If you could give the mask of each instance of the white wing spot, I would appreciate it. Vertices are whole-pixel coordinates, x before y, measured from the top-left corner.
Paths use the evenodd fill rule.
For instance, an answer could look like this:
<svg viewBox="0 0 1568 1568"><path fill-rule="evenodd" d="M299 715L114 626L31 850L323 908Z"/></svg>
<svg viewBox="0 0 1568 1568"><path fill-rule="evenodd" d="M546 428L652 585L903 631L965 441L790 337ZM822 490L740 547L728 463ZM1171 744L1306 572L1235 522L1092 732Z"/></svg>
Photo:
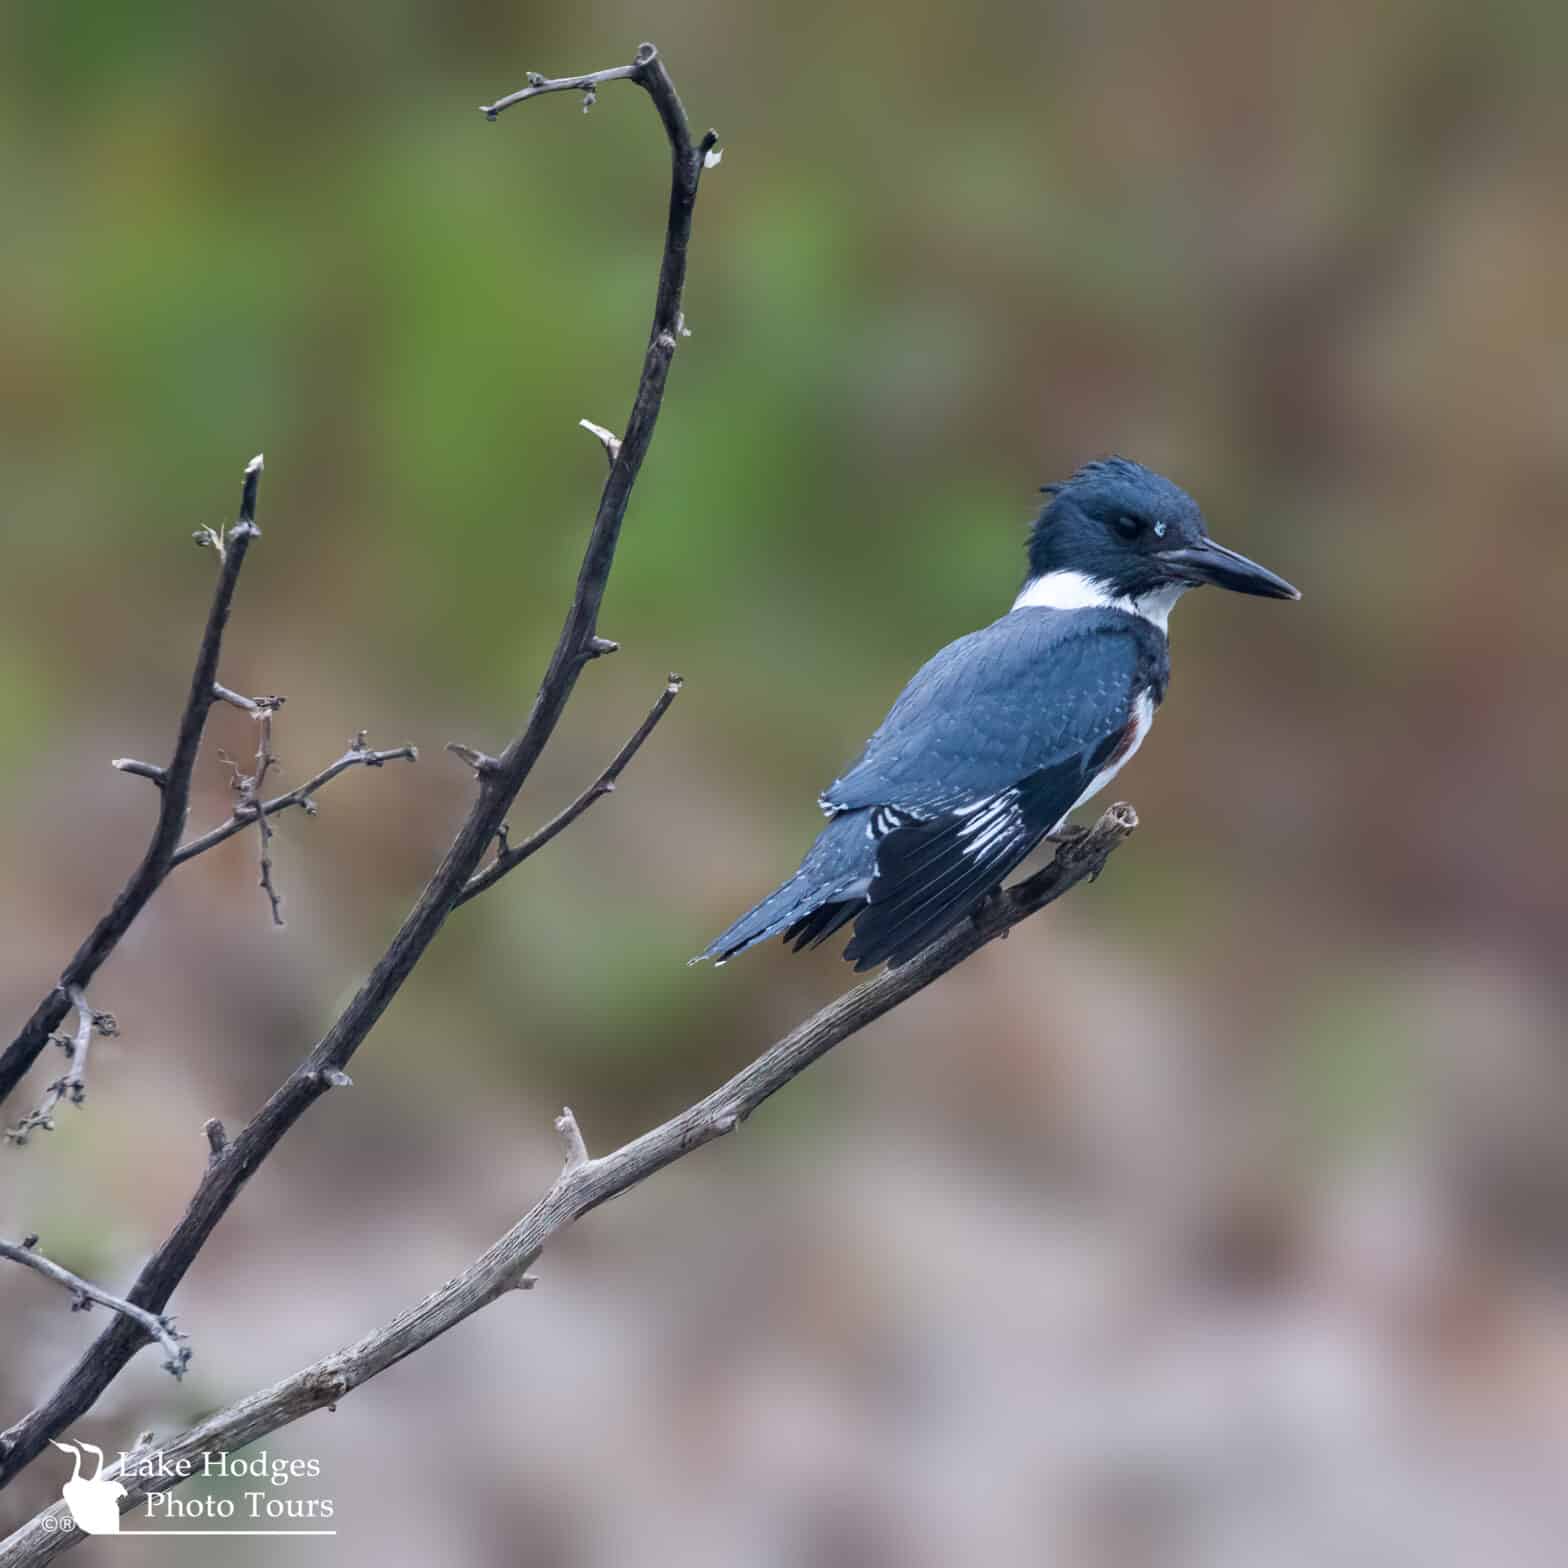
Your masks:
<svg viewBox="0 0 1568 1568"><path fill-rule="evenodd" d="M1019 808L1019 791L1014 787L964 808L957 814L965 818L958 830L962 853L973 859L982 859L1001 841L1018 833L1022 828L1022 814Z"/></svg>

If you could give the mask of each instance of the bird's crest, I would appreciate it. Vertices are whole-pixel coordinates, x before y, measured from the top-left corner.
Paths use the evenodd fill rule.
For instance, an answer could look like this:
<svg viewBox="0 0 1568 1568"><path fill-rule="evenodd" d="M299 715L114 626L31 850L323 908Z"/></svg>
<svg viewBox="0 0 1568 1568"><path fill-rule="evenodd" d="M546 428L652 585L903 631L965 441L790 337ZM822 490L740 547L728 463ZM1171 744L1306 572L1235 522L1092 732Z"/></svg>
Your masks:
<svg viewBox="0 0 1568 1568"><path fill-rule="evenodd" d="M1084 462L1066 480L1049 482L1040 487L1041 493L1055 496L1076 485L1106 478L1134 479L1151 473L1143 466L1116 453Z"/></svg>

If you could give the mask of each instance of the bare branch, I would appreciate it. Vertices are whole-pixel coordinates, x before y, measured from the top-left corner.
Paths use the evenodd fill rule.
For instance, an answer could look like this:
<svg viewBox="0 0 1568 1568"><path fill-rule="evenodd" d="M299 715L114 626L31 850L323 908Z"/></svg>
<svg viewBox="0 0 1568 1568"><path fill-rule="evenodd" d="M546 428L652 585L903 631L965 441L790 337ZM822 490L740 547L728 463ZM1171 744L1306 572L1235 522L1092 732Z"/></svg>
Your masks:
<svg viewBox="0 0 1568 1568"><path fill-rule="evenodd" d="M44 1049L70 1007L70 988L87 986L169 873L189 809L191 779L211 703L221 647L239 576L251 542L260 534L253 520L263 460L258 454L244 470L239 518L225 535L205 529L202 536L217 549L220 561L218 580L198 651L187 700L180 721L173 754L162 781L157 821L143 859L111 906L79 948L54 986L37 1006L20 1032L0 1056L0 1102L7 1098Z"/></svg>
<svg viewBox="0 0 1568 1568"><path fill-rule="evenodd" d="M65 1073L47 1086L39 1104L13 1127L5 1130L4 1138L17 1145L25 1144L34 1130L55 1131L53 1113L63 1100L78 1106L86 1101L86 1068L92 1038L95 1033L109 1039L118 1033L118 1025L113 1015L93 1010L80 987L71 987L69 1000L79 1016L74 1036L52 1036L68 1052L69 1062Z"/></svg>
<svg viewBox="0 0 1568 1568"><path fill-rule="evenodd" d="M246 775L235 762L220 750L219 755L233 769L232 787L242 797L235 815L256 824L259 835L259 885L268 898L274 927L281 928L286 924L281 915L281 898L276 889L272 874L271 842L274 835L267 813L262 806L261 794L267 774L278 761L271 748L273 718L286 701L282 696L270 695L252 699L232 691L214 682L214 697L247 713L257 721L258 739L254 771Z"/></svg>
<svg viewBox="0 0 1568 1568"><path fill-rule="evenodd" d="M300 1117L331 1087L330 1071L342 1070L386 1009L467 889L560 719L597 637L597 621L633 486L652 440L677 344L692 218L706 154L717 139L710 131L694 147L684 109L656 49L643 44L632 65L568 83L586 88L610 80L630 80L647 92L661 120L672 154L667 224L651 325L635 399L598 503L566 620L524 726L502 753L493 772L480 773L474 804L443 860L361 988L319 1042L219 1156L210 1160L184 1216L142 1269L127 1298L152 1313L161 1310L245 1182ZM141 1340L120 1320L101 1334L53 1394L0 1437L0 1486L4 1484L93 1403L126 1364ZM193 694L204 716L216 674L216 647L211 660L199 662ZM183 788L163 791L164 809L178 794L182 820L188 791L188 767ZM226 540L225 570L235 567L237 529ZM159 865L160 880L175 849L177 823ZM547 90L566 90L541 81L506 103Z"/></svg>
<svg viewBox="0 0 1568 1568"><path fill-rule="evenodd" d="M481 106L481 112L493 123L503 110L533 97L552 92L580 91L590 98L596 96L597 86L616 80L635 79L639 69L652 61L655 52L651 44L643 44L633 65L618 67L569 78L548 79L537 73L527 72L528 86L489 105Z"/></svg>
<svg viewBox="0 0 1568 1568"><path fill-rule="evenodd" d="M596 780L552 820L518 845L512 847L503 840L499 852L486 867L469 878L456 901L459 906L484 891L555 838L603 796L614 791L619 776L651 734L682 688L683 678L672 673L658 699L645 719Z"/></svg>
<svg viewBox="0 0 1568 1568"><path fill-rule="evenodd" d="M281 899L274 885L272 874L271 844L273 832L267 813L261 809L261 795L267 774L277 761L271 749L274 707L260 708L257 714L258 742L255 773L251 778L243 804L254 813L260 840L259 863L259 884L269 901L274 926L281 928L285 923L281 914Z"/></svg>
<svg viewBox="0 0 1568 1568"><path fill-rule="evenodd" d="M569 1107L555 1122L566 1150L563 1171L542 1198L466 1270L374 1333L219 1412L159 1447L169 1461L235 1451L323 1406L335 1406L345 1395L479 1310L533 1279L527 1274L546 1244L581 1217L696 1149L736 1129L751 1113L832 1048L913 996L991 941L1102 870L1110 855L1137 827L1136 813L1124 803L1111 806L1088 832L1060 849L1049 866L1008 889L909 963L873 977L802 1023L714 1092L678 1115L604 1157L591 1160ZM75 1533L59 1531L61 1504L36 1516L0 1547L6 1568L39 1563L74 1542ZM131 1464L106 1470L105 1477L124 1476L129 1490L121 1511L134 1509L148 1494L178 1485L178 1475L160 1479L141 1475L133 1454Z"/></svg>
<svg viewBox="0 0 1568 1568"><path fill-rule="evenodd" d="M149 1342L156 1342L164 1349L166 1358L163 1365L178 1381L192 1357L189 1347L179 1342L186 1337L175 1330L173 1317L150 1313L79 1277L36 1251L39 1237L31 1234L18 1245L0 1239L0 1256L22 1264L71 1292L73 1311L87 1310L94 1303L101 1304L139 1327Z"/></svg>
<svg viewBox="0 0 1568 1568"><path fill-rule="evenodd" d="M269 817L292 807L299 807L310 817L317 813L314 797L319 790L346 771L357 766L378 768L394 760L418 761L418 747L408 744L380 752L367 748L365 731L360 731L343 755L299 786L261 804L260 811ZM236 812L226 822L181 846L173 857L172 865L177 866L202 853L249 827L255 820L255 807Z"/></svg>

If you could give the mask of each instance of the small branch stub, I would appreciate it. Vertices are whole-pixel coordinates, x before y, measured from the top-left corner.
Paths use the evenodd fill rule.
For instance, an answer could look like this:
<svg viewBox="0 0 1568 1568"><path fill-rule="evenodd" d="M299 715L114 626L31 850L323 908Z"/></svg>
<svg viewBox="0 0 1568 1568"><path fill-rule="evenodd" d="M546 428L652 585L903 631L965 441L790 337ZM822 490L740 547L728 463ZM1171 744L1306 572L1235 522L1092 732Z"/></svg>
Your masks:
<svg viewBox="0 0 1568 1568"><path fill-rule="evenodd" d="M481 778L499 772L500 764L498 759L482 751L459 742L449 742L445 749L467 765Z"/></svg>
<svg viewBox="0 0 1568 1568"><path fill-rule="evenodd" d="M111 765L117 770L145 778L152 782L160 789L165 787L167 774L165 768L135 759L122 757L113 759Z"/></svg>
<svg viewBox="0 0 1568 1568"><path fill-rule="evenodd" d="M563 1106L563 1111L555 1120L554 1125L563 1145L564 1156L562 1176L567 1176L590 1162L583 1136L571 1108Z"/></svg>
<svg viewBox="0 0 1568 1568"><path fill-rule="evenodd" d="M606 428L585 418L579 420L579 426L597 438L605 450L608 460L612 465L618 457L621 449L621 439Z"/></svg>

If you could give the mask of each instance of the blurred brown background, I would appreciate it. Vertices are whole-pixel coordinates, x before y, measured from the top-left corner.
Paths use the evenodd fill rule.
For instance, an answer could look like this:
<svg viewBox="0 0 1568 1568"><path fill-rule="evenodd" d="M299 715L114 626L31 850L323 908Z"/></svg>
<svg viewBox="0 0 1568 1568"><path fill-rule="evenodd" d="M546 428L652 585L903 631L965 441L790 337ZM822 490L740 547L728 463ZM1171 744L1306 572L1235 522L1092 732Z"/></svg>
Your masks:
<svg viewBox="0 0 1568 1568"><path fill-rule="evenodd" d="M591 669L513 824L540 821L595 773L676 668L689 687L614 797L500 890L461 912L354 1064L355 1088L315 1109L252 1183L173 1302L197 1355L178 1388L144 1352L75 1434L114 1448L179 1425L363 1333L458 1269L529 1204L556 1167L551 1115L569 1101L599 1149L673 1112L850 982L831 950L690 972L683 959L791 868L817 823L814 801L924 656L1009 604L1036 486L1109 449L1141 457L1191 488L1220 536L1303 586L1299 607L1196 595L1173 618L1173 695L1151 742L1117 784L1145 824L1106 875L825 1060L743 1130L586 1221L540 1262L540 1281L268 1448L321 1459L337 1540L212 1544L225 1562L556 1564L1548 1564L1568 1531L1568 1068L1560 1019L1568 919L1562 822L1568 282L1563 8L1531 4L651 5L21 3L0 11L0 544L0 834L4 1017L20 1022L136 860L151 819L150 789L108 760L166 755L213 574L189 532L232 516L241 465L266 450L260 522L224 664L228 685L288 694L276 744L293 782L336 755L352 731L424 748L419 766L345 776L277 837L288 929L270 930L247 837L176 873L94 989L125 1033L96 1051L88 1105L0 1163L0 1228L119 1288L180 1212L204 1159L203 1119L242 1120L320 1032L383 945L467 807L469 784L443 742L496 747L521 721L561 617L604 463L576 419L623 420L643 342L666 200L666 150L642 96L611 85L587 119L563 96L485 124L474 108L523 79L619 64L648 35L726 156L702 189L682 346L602 621L626 651ZM30 1274L0 1273L0 1424L50 1389L97 1327ZM193 824L220 820L245 721L216 712ZM65 1465L52 1454L0 1501L0 1528L56 1496Z"/></svg>

